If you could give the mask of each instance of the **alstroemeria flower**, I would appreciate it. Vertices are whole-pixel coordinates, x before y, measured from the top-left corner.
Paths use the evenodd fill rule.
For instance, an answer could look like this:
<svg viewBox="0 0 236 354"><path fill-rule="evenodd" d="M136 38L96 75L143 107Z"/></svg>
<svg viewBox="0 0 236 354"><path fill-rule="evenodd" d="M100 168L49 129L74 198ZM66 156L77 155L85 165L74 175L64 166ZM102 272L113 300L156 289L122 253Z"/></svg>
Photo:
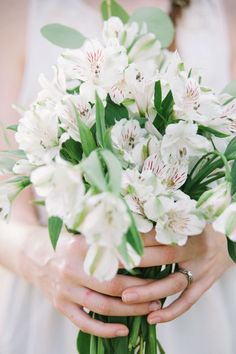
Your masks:
<svg viewBox="0 0 236 354"><path fill-rule="evenodd" d="M171 124L167 126L165 134L161 143L161 155L164 161L169 161L170 158L175 159L187 158L193 156L200 156L212 149L211 143L204 137L198 134L197 135L198 126L195 124L182 121L181 120L178 124Z"/></svg>
<svg viewBox="0 0 236 354"><path fill-rule="evenodd" d="M127 255L128 259L125 259L121 254L117 248L110 248L101 246L95 243L90 246L86 255L84 263L84 269L86 273L93 276L101 281L108 281L112 279L117 274L119 264L119 260L124 264L125 268L130 269L137 267L140 262L140 257L135 251L130 244L127 244Z"/></svg>
<svg viewBox="0 0 236 354"><path fill-rule="evenodd" d="M80 141L80 136L77 119L77 113L81 120L86 126L90 128L94 125L95 121L95 107L90 104L87 97L84 95L80 94L78 95L68 95L64 96L62 100L56 105L55 110L58 116L60 123L60 125L66 132L70 137L77 141Z"/></svg>
<svg viewBox="0 0 236 354"><path fill-rule="evenodd" d="M0 185L0 219L7 220L8 217L10 213L11 207L11 205L14 200L21 191L30 184L30 182L28 178L24 176L21 177L13 178L6 181L1 182Z"/></svg>
<svg viewBox="0 0 236 354"><path fill-rule="evenodd" d="M206 219L210 221L214 221L226 208L231 202L231 184L228 182L224 182L213 188L211 189L202 194L200 198L197 203L197 206L204 215Z"/></svg>
<svg viewBox="0 0 236 354"><path fill-rule="evenodd" d="M58 155L60 148L62 142L59 136L58 125L58 119L55 114L46 108L36 105L34 109L26 112L24 116L20 119L17 131L15 135L16 140L19 144L19 148L23 150L26 154L31 164L39 165L50 162L54 158Z"/></svg>
<svg viewBox="0 0 236 354"><path fill-rule="evenodd" d="M85 193L85 188L82 179L81 172L79 166L73 166L61 160L50 165L40 167L33 171L31 175L31 180L38 195L45 198L45 204L47 212L49 216L57 216L61 218L69 228L73 229L74 224L78 215L80 214Z"/></svg>
<svg viewBox="0 0 236 354"><path fill-rule="evenodd" d="M128 88L129 94L131 99L134 99L134 114L136 110L141 116L149 116L151 110L153 106L153 101L155 78L155 72L148 67L138 64L133 63L129 65L125 72L125 80ZM132 111L132 107L127 107L130 108Z"/></svg>
<svg viewBox="0 0 236 354"><path fill-rule="evenodd" d="M59 66L53 66L54 75L52 81L47 80L43 74L42 73L39 77L39 82L42 89L39 93L37 99L38 102L45 101L46 99L50 99L55 100L56 98L60 98L66 94L66 80L64 72Z"/></svg>
<svg viewBox="0 0 236 354"><path fill-rule="evenodd" d="M104 192L94 196L90 196L85 203L85 214L82 221L78 227L78 231L80 231L85 237L89 245L95 243L101 246L108 247L117 247L121 243L123 235L126 233L130 224L130 218L127 212L127 209L123 201L110 192Z"/></svg>
<svg viewBox="0 0 236 354"><path fill-rule="evenodd" d="M108 45L105 48L98 40L87 40L81 49L64 51L59 60L59 64L64 70L68 78L72 79L76 79L82 82L81 89L91 94L90 101L95 102L95 92L97 91L99 95L102 99L105 99L107 94L112 87L123 79L123 73L128 64L128 59L124 48L118 44L117 40L109 41Z"/></svg>
<svg viewBox="0 0 236 354"><path fill-rule="evenodd" d="M167 164L161 159L160 154L156 153L149 156L144 162L143 171L150 171L157 177L158 177L167 191L172 190L176 190L180 188L185 182L187 178L188 169L188 165L185 159L179 160L170 160Z"/></svg>
<svg viewBox="0 0 236 354"><path fill-rule="evenodd" d="M146 134L146 130L140 127L140 125L138 121L134 119L129 120L124 118L118 121L114 125L111 130L111 137L113 145L123 157L126 162L132 163L136 163L140 164L144 161L144 157L143 148L147 141Z"/></svg>
<svg viewBox="0 0 236 354"><path fill-rule="evenodd" d="M196 202L192 200L186 196L186 198L177 200L170 198L165 197L153 198L148 201L144 204L145 213L149 219L156 222L156 237L157 241L166 244L176 244L180 246L184 245L187 242L188 236L198 235L202 232L205 226L205 221L201 217L197 215L196 206Z"/></svg>
<svg viewBox="0 0 236 354"><path fill-rule="evenodd" d="M224 234L231 240L235 242L236 242L236 203L232 203L232 204L228 206L225 210L212 224L214 229L219 232Z"/></svg>

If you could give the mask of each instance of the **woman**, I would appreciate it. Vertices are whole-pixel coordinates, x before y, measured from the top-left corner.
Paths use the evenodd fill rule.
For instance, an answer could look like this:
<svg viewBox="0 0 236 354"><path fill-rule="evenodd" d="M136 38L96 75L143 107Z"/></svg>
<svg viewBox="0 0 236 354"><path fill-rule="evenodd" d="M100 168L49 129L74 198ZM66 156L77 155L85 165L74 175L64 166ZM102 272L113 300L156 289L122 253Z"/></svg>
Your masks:
<svg viewBox="0 0 236 354"><path fill-rule="evenodd" d="M60 240L55 254L50 245L46 228L39 224L33 207L25 202L30 198L28 191L19 199L10 225L1 224L0 235L0 263L11 271L5 278L2 295L2 309L0 309L0 353L11 354L16 351L21 354L75 353L75 336L78 328L90 333L106 337L127 336L127 328L119 324L104 324L88 317L82 309L85 307L102 314L125 316L147 314L150 323L171 321L187 310L232 264L228 256L224 235L215 235L209 226L202 235L196 238L191 238L185 247L158 246L152 234L145 236L145 253L141 266L145 267L159 264L178 263L181 267L193 271L194 283L186 291L187 279L182 273L176 273L163 280L150 282L131 277L117 276L113 281L100 283L84 274L82 265L86 249L84 239L63 235ZM22 73L12 58L22 58L25 62L25 69L19 102L27 104L33 99L37 91L35 83L40 72L50 75L50 65L54 63L60 51L40 37L39 30L42 25L51 22L60 22L75 27L90 37L96 36L102 25L93 1L71 0L66 4L59 0L43 1L31 0L28 18L27 41L24 40L27 2L24 9L21 1L21 24L13 30L12 39L16 44L12 49L12 53L5 54L5 62L1 65L6 76L2 99L4 116L9 117L8 107L16 98L19 89ZM185 332L194 326L198 319L194 316L191 323L182 323L181 326L171 325L166 328L160 328L165 342L166 335L172 333L166 345L168 354L188 353L191 345L191 353L203 353L202 345L192 346L191 343L185 346L186 336L178 337L178 330ZM220 331L214 336L220 340L210 343L204 343L207 353L222 353L222 347L225 353L230 354L230 344L228 338L221 339L218 335ZM165 309L161 310L158 300L164 296L173 295L182 292L177 301ZM170 2L162 0L156 1L145 1L145 6L162 6L166 11L170 11ZM210 326L216 321L222 321L224 313L220 313L209 322ZM54 309L51 304L71 321L70 323ZM207 305L212 304L211 299L217 299L214 291ZM135 0L135 6L142 6L143 2ZM5 21L9 22L6 10L4 13ZM124 5L130 5L132 2L124 1ZM9 30L7 26L6 35L9 39ZM44 298L38 288L48 297ZM21 51L25 48L26 56ZM19 38L15 41L17 33ZM184 35L179 33L180 38ZM13 123L8 120L7 124Z"/></svg>

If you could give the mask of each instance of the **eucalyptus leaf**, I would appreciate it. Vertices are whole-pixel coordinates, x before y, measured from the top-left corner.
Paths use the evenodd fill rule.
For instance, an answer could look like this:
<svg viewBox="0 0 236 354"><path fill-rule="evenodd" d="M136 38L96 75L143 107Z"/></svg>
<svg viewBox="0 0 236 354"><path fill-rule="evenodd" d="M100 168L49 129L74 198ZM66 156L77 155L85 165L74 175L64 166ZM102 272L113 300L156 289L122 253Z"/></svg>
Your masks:
<svg viewBox="0 0 236 354"><path fill-rule="evenodd" d="M63 224L63 223L62 219L56 216L50 216L48 220L48 229L51 242L54 249L56 249L56 247L61 231Z"/></svg>
<svg viewBox="0 0 236 354"><path fill-rule="evenodd" d="M224 87L223 93L226 93L234 97L236 97L236 80L231 81L225 88Z"/></svg>
<svg viewBox="0 0 236 354"><path fill-rule="evenodd" d="M140 24L146 23L149 32L154 33L158 40L160 41L163 48L167 48L172 42L174 38L175 31L174 30L174 26L169 16L165 12L158 8L152 7L147 7L145 8L141 8L134 11L129 20L129 22L137 22Z"/></svg>
<svg viewBox="0 0 236 354"><path fill-rule="evenodd" d="M80 48L83 44L86 38L79 32L76 30L70 27L61 24L55 23L53 24L49 24L41 28L41 33L43 36L45 38L53 44L63 48L75 49Z"/></svg>
<svg viewBox="0 0 236 354"><path fill-rule="evenodd" d="M110 17L114 16L119 17L122 21L123 23L127 23L129 19L129 15L125 9L115 0L103 0L101 4L101 10L102 16L105 21L109 19Z"/></svg>

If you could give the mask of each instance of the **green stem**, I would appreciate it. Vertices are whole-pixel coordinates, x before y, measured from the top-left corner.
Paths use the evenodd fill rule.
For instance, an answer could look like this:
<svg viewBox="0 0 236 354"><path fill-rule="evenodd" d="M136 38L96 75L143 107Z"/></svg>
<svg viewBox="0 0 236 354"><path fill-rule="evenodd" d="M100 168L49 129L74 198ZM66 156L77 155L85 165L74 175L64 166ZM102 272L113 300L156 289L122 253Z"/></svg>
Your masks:
<svg viewBox="0 0 236 354"><path fill-rule="evenodd" d="M231 172L228 161L224 154L223 154L218 151L214 151L215 155L220 157L223 162L223 163L225 167L225 177L226 181L232 182L230 181L232 181Z"/></svg>
<svg viewBox="0 0 236 354"><path fill-rule="evenodd" d="M142 335L140 337L140 345L139 354L144 354L144 339Z"/></svg>
<svg viewBox="0 0 236 354"><path fill-rule="evenodd" d="M195 165L191 171L189 175L189 179L190 178L194 175L193 174L198 166L199 166L200 163L209 156L213 154L212 152L209 152L200 159L199 160ZM211 160L207 161L207 165L213 161L216 157L214 155L213 158Z"/></svg>
<svg viewBox="0 0 236 354"><path fill-rule="evenodd" d="M129 351L133 350L131 349L135 347L136 347L138 338L138 336L140 329L142 317L140 316L138 316L134 318L132 325L131 333L130 335L128 347Z"/></svg>
<svg viewBox="0 0 236 354"><path fill-rule="evenodd" d="M112 17L111 4L111 0L106 0L107 8L108 18Z"/></svg>

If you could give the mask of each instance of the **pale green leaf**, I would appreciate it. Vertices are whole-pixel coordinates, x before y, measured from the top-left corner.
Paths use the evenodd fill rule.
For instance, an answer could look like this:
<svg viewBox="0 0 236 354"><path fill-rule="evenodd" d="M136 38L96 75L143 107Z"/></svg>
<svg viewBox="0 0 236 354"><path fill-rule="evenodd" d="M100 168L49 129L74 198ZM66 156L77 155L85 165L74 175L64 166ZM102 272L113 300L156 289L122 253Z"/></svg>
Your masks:
<svg viewBox="0 0 236 354"><path fill-rule="evenodd" d="M114 16L119 17L122 21L123 23L127 23L129 19L129 16L126 10L115 0L103 0L101 4L101 11L103 19L103 20L107 20L111 17Z"/></svg>
<svg viewBox="0 0 236 354"><path fill-rule="evenodd" d="M52 43L58 46L63 48L76 49L81 47L86 39L81 33L74 29L61 24L55 23L53 24L49 24L41 28L41 34L48 40Z"/></svg>
<svg viewBox="0 0 236 354"><path fill-rule="evenodd" d="M81 164L82 169L86 177L90 184L102 192L107 191L108 188L107 185L102 167L97 151L93 151L89 156L89 157L84 160Z"/></svg>
<svg viewBox="0 0 236 354"><path fill-rule="evenodd" d="M224 87L223 93L226 93L234 97L236 97L236 80L231 81L225 88Z"/></svg>
<svg viewBox="0 0 236 354"><path fill-rule="evenodd" d="M140 24L147 23L148 31L155 34L157 38L161 43L162 47L165 48L169 46L172 42L174 38L175 31L174 30L174 26L169 16L165 12L158 8L152 7L145 8L140 8L134 11L129 20L131 22L137 22Z"/></svg>
<svg viewBox="0 0 236 354"><path fill-rule="evenodd" d="M112 152L108 150L102 150L99 152L107 167L108 173L108 186L109 190L113 192L114 194L119 195L119 194L121 190L121 184L122 168L120 162Z"/></svg>
<svg viewBox="0 0 236 354"><path fill-rule="evenodd" d="M103 103L97 93L96 94L96 136L98 144L102 147L104 147L104 138L106 133L105 114L105 109Z"/></svg>

